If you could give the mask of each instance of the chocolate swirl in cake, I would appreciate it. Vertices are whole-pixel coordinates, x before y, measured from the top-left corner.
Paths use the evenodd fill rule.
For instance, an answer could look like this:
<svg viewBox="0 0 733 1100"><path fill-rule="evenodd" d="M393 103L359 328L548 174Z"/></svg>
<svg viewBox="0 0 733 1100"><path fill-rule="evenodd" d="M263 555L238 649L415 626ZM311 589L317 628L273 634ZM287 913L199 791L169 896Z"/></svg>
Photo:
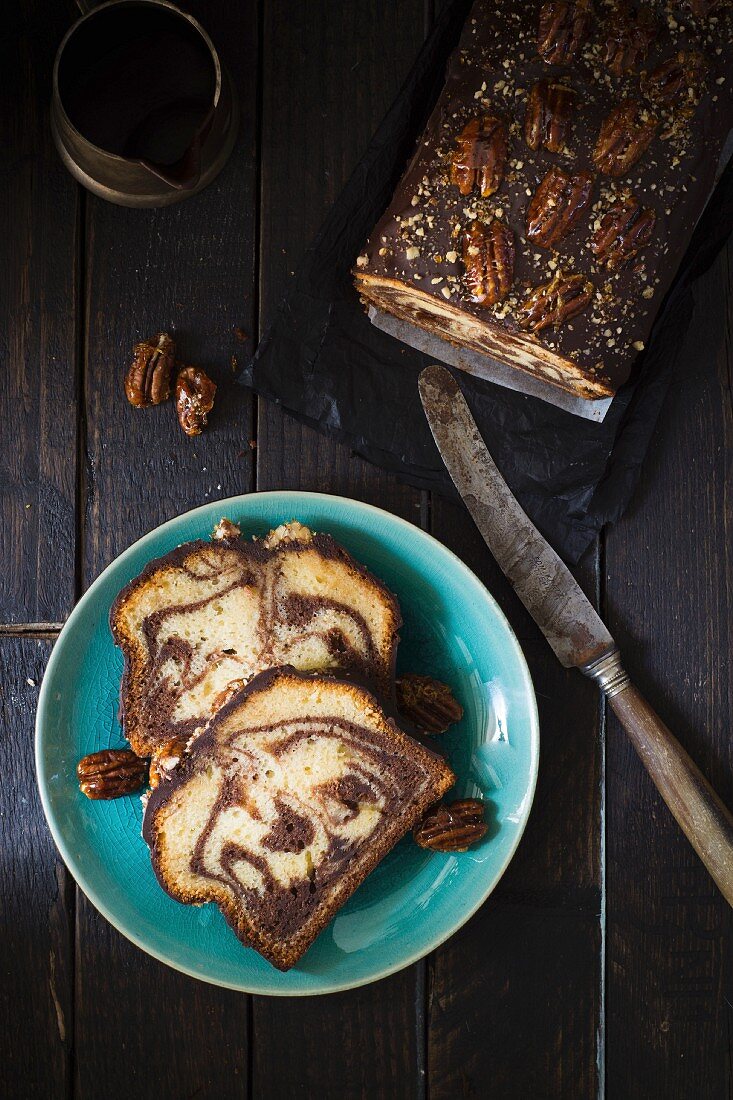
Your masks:
<svg viewBox="0 0 733 1100"><path fill-rule="evenodd" d="M291 669L274 669L259 675L217 714L172 779L154 790L146 810L144 834L152 850L153 865L164 888L180 900L217 900L238 935L280 965L282 958L269 944L272 936L282 943L300 942L303 950L339 903L419 816L454 781L449 769L438 757L397 730L366 691L354 684L299 674Z"/></svg>
<svg viewBox="0 0 733 1100"><path fill-rule="evenodd" d="M343 672L390 695L400 615L395 600L382 584L348 556L328 535L313 535L299 525L291 525L261 542L238 539L191 543L154 562L118 596L111 613L112 631L126 658L120 702L126 733L136 751L146 754L174 738L190 735L199 730L226 699L231 689L265 668L288 664L307 670L321 669Z"/></svg>

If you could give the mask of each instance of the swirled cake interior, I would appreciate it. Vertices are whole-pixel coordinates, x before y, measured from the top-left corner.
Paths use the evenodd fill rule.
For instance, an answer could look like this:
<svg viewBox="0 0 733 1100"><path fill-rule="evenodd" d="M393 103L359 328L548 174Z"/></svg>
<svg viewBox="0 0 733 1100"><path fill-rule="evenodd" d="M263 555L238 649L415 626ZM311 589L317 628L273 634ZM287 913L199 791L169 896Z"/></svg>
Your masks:
<svg viewBox="0 0 733 1100"><path fill-rule="evenodd" d="M126 735L137 754L150 755L171 740L185 738L200 730L225 701L232 690L263 669L288 664L302 670L347 671L389 697L391 693L395 652L400 619L398 604L383 584L355 561L328 535L314 534L295 521L277 529L262 541L233 538L188 543L152 563L120 593L111 611L111 628L126 660L121 692L121 711Z"/></svg>
<svg viewBox="0 0 733 1100"><path fill-rule="evenodd" d="M263 672L230 700L193 744L181 767L153 792L146 810L144 829L156 872L165 890L181 902L216 901L241 940L283 970L293 965L328 921L384 855L455 780L446 762L397 729L365 689L321 675L303 675L290 668Z"/></svg>

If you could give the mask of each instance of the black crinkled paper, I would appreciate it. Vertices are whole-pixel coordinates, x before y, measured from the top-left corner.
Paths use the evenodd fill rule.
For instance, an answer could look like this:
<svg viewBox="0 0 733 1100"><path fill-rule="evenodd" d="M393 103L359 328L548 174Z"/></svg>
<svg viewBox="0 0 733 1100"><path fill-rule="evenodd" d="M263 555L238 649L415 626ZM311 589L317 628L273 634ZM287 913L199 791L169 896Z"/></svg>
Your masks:
<svg viewBox="0 0 733 1100"><path fill-rule="evenodd" d="M372 326L359 302L350 273L357 254L388 203L442 87L446 62L457 41L470 4L456 0L444 9L393 106L327 217L274 321L240 379L261 395L276 401L297 418L351 446L361 456L417 486L451 496L456 495L428 428L418 396L417 375L432 360ZM484 438L506 480L533 521L567 561L576 562L603 526L618 519L629 503L692 314L692 283L708 268L733 229L733 164L729 164L710 200L631 380L618 393L602 424L576 417L544 402L455 371Z"/></svg>

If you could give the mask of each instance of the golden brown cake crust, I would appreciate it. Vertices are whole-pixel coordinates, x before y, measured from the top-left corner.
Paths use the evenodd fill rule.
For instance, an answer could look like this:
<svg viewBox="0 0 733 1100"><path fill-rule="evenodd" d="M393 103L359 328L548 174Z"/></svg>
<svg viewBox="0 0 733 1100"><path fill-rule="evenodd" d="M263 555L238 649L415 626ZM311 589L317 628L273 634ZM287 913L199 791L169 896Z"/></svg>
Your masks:
<svg viewBox="0 0 733 1100"><path fill-rule="evenodd" d="M381 709L373 696L359 685L318 675L306 675L287 668L269 670L258 675L216 715L171 780L160 784L151 795L145 812L144 836L151 849L153 868L164 890L181 903L216 902L240 940L255 949L279 969L285 970L294 965L345 901L389 851L455 781L446 761L400 731ZM261 896L237 885L235 878L207 869L206 845L194 846L187 868L196 883L183 883L173 867L175 859L166 831L169 818L183 803L187 790L195 790L194 782L207 768L218 767L226 754L231 728L236 731L238 752L247 744L246 709L256 696L277 699L278 692L302 692L306 698L314 689L344 701L364 715L364 729L358 730L346 720L337 729L355 751L361 750L380 764L373 769L379 789L379 771L392 780L391 795L383 797L384 811L377 830L360 846L343 848L343 842L333 838L330 852L317 867L311 883L318 883L302 903L303 883L297 878L287 887L272 878L260 851L247 851L244 857L261 876L269 892ZM207 821L201 823L200 836L214 836L211 819L237 801L257 817L259 810L251 808L254 792L247 787L246 765L238 758L221 783L221 792ZM360 797L375 798L357 764L356 769L363 787ZM220 867L233 858L228 846L220 842ZM303 714L301 736L307 736L311 719ZM287 727L284 744L290 745L298 733ZM297 839L298 829L307 830L294 814L295 832L288 835ZM237 719L240 714L245 734L238 732ZM335 715L321 722L339 723ZM254 728L249 735L261 734L261 728ZM331 736L326 729L319 736Z"/></svg>
<svg viewBox="0 0 733 1100"><path fill-rule="evenodd" d="M205 724L199 717L176 717L176 703L184 691L195 691L201 678L217 663L220 685L245 681L263 668L296 659L296 650L271 652L273 631L293 625L292 645L320 634L329 669L340 670L376 689L388 700L392 697L397 643L401 618L397 601L384 584L326 534L314 534L299 525L293 525L294 537L288 537L288 528L279 528L269 545L267 540L224 539L186 543L152 562L118 594L110 611L110 625L114 639L123 652L124 664L120 697L120 716L126 736L137 753L146 757L170 741L191 735ZM184 612L199 612L206 603L240 594L252 603L250 661L241 664L231 651L237 648L233 637L201 657L201 648L180 636L180 625L168 636L166 627ZM336 563L345 579L372 597L378 611L379 638L358 610L344 601L329 597L327 580L319 596L300 591L295 595L277 587L283 561L305 553L309 562ZM180 605L171 594L177 582L197 584L205 597L196 603ZM355 646L333 623L346 623L359 644ZM226 698L212 698L207 718ZM328 629L320 625L324 612L330 616ZM244 625L236 628L246 635Z"/></svg>

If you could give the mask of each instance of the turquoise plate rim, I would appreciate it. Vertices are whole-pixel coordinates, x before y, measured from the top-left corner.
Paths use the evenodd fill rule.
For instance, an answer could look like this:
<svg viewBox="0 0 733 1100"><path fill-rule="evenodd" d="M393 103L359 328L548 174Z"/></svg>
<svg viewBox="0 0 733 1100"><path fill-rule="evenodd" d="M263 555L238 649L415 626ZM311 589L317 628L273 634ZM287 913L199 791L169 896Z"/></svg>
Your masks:
<svg viewBox="0 0 733 1100"><path fill-rule="evenodd" d="M535 693L529 668L515 633L495 599L471 569L455 554L436 538L409 521L375 505L334 494L293 490L274 490L248 493L211 501L179 514L154 528L132 543L105 567L76 604L60 632L47 663L40 690L36 716L34 746L37 784L46 821L59 853L78 886L97 911L120 933L142 951L175 970L209 984L257 995L300 997L340 992L374 983L402 970L423 958L449 939L478 911L496 887L514 855L523 835L533 803L539 766L539 721ZM282 506L302 500L334 503L354 510L387 517L389 521L434 545L468 581L479 589L506 630L518 668L524 678L529 715L530 771L522 812L512 844L481 895L456 919L413 952L399 957L381 970L358 979L323 984L323 988L287 989L262 982L255 985L215 978L202 970L176 962L142 937L111 910L80 867L57 824L47 789L49 779L42 752L49 696L56 664L62 659L64 635L69 636L75 623L93 601L107 574L149 543L153 543L163 533L198 515L221 509L221 515L245 506L244 502L254 498Z"/></svg>

